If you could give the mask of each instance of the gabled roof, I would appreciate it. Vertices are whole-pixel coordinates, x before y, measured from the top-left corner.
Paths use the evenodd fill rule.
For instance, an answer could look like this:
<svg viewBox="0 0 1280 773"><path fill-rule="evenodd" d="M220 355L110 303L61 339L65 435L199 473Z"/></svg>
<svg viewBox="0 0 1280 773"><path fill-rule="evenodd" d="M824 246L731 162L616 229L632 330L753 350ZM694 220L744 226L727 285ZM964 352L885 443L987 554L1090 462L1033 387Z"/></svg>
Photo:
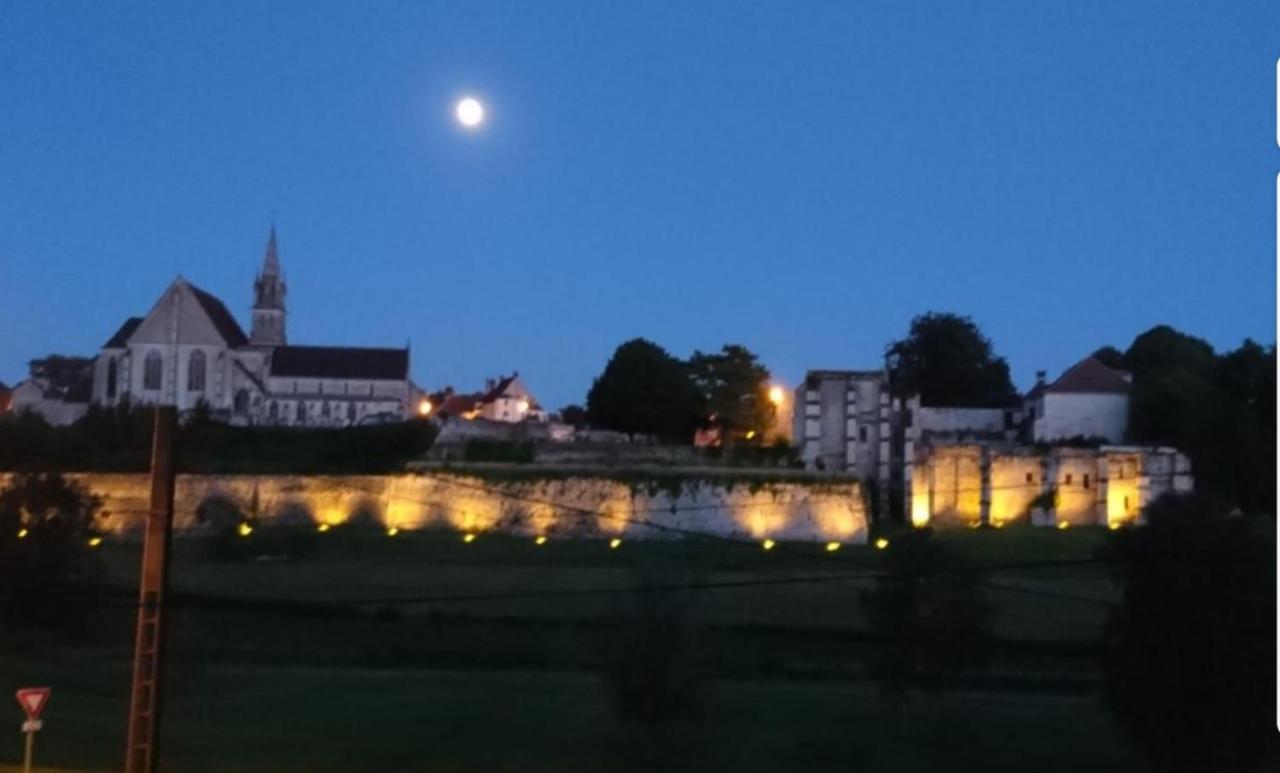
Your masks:
<svg viewBox="0 0 1280 773"><path fill-rule="evenodd" d="M450 416L461 416L478 409L483 396L477 392L469 394L449 394L441 400L440 404L436 406L436 412L442 414Z"/></svg>
<svg viewBox="0 0 1280 773"><path fill-rule="evenodd" d="M142 322L144 318L138 317L129 317L109 340L104 344L102 348L124 348L133 333Z"/></svg>
<svg viewBox="0 0 1280 773"><path fill-rule="evenodd" d="M210 319L218 333L224 340L228 346L234 347L245 346L248 342L248 338L233 316L219 299L211 294L192 285L188 281L188 286Z"/></svg>
<svg viewBox="0 0 1280 773"><path fill-rule="evenodd" d="M403 349L303 346L283 346L272 349L270 370L272 376L346 379L401 380L408 378L409 362L409 350Z"/></svg>
<svg viewBox="0 0 1280 773"><path fill-rule="evenodd" d="M1045 387L1045 393L1105 393L1126 394L1131 391L1132 386L1128 380L1117 371L1108 367L1094 357L1090 356L1072 366L1057 380Z"/></svg>
<svg viewBox="0 0 1280 773"><path fill-rule="evenodd" d="M503 395L507 388L514 382L517 377L515 374L511 376L500 378L492 388L482 395L480 401L487 404L493 402Z"/></svg>

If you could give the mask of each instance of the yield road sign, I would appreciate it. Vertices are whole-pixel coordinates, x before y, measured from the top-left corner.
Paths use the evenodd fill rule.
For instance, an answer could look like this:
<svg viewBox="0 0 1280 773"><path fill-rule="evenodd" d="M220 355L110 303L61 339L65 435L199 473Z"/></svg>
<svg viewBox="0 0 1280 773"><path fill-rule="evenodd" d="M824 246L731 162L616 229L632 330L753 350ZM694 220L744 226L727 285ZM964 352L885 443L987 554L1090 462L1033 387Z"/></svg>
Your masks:
<svg viewBox="0 0 1280 773"><path fill-rule="evenodd" d="M52 689L48 687L39 687L37 688L20 688L16 693L17 700L25 712L29 720L38 720L49 699Z"/></svg>

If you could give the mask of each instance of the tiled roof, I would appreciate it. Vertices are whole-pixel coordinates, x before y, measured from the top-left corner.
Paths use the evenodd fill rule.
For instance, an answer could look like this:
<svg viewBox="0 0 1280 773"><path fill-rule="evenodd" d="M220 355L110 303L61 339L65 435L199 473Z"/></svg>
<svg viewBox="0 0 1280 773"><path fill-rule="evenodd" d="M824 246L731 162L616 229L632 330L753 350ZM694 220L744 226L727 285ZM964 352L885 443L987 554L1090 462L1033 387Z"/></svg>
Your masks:
<svg viewBox="0 0 1280 773"><path fill-rule="evenodd" d="M187 283L189 287L227 345L233 347L244 346L249 342L247 337L235 319L220 300L211 294Z"/></svg>
<svg viewBox="0 0 1280 773"><path fill-rule="evenodd" d="M140 317L129 317L121 326L111 338L104 344L102 348L124 348L128 340L144 319Z"/></svg>
<svg viewBox="0 0 1280 773"><path fill-rule="evenodd" d="M322 378L388 380L402 380L408 378L409 360L409 349L302 346L284 346L273 348L271 358L271 376Z"/></svg>
<svg viewBox="0 0 1280 773"><path fill-rule="evenodd" d="M1106 366L1102 362L1091 356L1082 360L1067 370L1061 377L1045 388L1045 393L1107 393L1126 394L1131 391L1131 383L1118 372Z"/></svg>

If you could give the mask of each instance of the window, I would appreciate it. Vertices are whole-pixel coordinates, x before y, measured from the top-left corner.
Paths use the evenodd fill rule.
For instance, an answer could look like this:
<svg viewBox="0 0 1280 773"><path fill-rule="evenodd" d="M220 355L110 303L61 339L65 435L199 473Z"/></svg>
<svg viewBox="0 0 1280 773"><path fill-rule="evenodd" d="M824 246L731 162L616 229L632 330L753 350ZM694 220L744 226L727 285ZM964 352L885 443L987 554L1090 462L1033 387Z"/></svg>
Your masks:
<svg viewBox="0 0 1280 773"><path fill-rule="evenodd" d="M1025 476L1025 481L1029 484L1034 483L1034 473L1028 472Z"/></svg>
<svg viewBox="0 0 1280 773"><path fill-rule="evenodd" d="M234 409L236 413L241 414L247 413L249 405L249 394L245 389L241 389L236 392L234 399Z"/></svg>
<svg viewBox="0 0 1280 773"><path fill-rule="evenodd" d="M163 365L161 356L159 352L153 350L147 353L144 362L143 389L147 390L158 391L161 387Z"/></svg>
<svg viewBox="0 0 1280 773"><path fill-rule="evenodd" d="M904 426L908 428L913 427L913 411L910 409L906 409L904 412Z"/></svg>
<svg viewBox="0 0 1280 773"><path fill-rule="evenodd" d="M206 366L206 359L203 351L197 350L190 355L188 362L187 385L188 391L193 392L203 392L205 388Z"/></svg>
<svg viewBox="0 0 1280 773"><path fill-rule="evenodd" d="M1082 482L1084 488L1089 490L1090 484L1090 474L1084 474Z"/></svg>
<svg viewBox="0 0 1280 773"><path fill-rule="evenodd" d="M348 422L354 422L356 418L356 407L354 402L349 402L347 405L347 418Z"/></svg>
<svg viewBox="0 0 1280 773"><path fill-rule="evenodd" d="M269 405L268 411L269 419L273 422L277 421L279 417L279 412L277 403L273 400Z"/></svg>
<svg viewBox="0 0 1280 773"><path fill-rule="evenodd" d="M320 413L321 417L326 419L330 417L330 405L328 401L324 401L321 405ZM323 385L321 385L321 389L323 389Z"/></svg>
<svg viewBox="0 0 1280 773"><path fill-rule="evenodd" d="M1067 485L1071 485L1073 482L1073 474L1067 473L1065 476L1064 483Z"/></svg>
<svg viewBox="0 0 1280 773"><path fill-rule="evenodd" d="M868 441L868 429L865 425L859 428L859 441L865 443Z"/></svg>
<svg viewBox="0 0 1280 773"><path fill-rule="evenodd" d="M306 419L306 406L304 402L300 401L297 403L296 418L297 423L305 423Z"/></svg>
<svg viewBox="0 0 1280 773"><path fill-rule="evenodd" d="M115 358L108 359L106 379L106 397L109 399L114 399L116 395L117 391L118 369L117 362Z"/></svg>

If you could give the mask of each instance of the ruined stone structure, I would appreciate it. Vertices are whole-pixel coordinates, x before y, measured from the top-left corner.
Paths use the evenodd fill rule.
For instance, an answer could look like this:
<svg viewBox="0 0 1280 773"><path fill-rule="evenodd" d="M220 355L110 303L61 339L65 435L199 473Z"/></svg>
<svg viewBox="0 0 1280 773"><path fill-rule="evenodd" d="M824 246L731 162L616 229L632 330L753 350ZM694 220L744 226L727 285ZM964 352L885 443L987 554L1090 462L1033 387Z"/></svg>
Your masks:
<svg viewBox="0 0 1280 773"><path fill-rule="evenodd" d="M1024 520L1038 526L1103 525L1114 527L1138 522L1143 508L1165 492L1189 493L1194 483L1188 458L1174 449L1161 447L1104 446L1099 448L1039 447L1005 444L976 443L959 445L917 445L908 475L911 485L908 509L913 524L944 526L1002 525Z"/></svg>

